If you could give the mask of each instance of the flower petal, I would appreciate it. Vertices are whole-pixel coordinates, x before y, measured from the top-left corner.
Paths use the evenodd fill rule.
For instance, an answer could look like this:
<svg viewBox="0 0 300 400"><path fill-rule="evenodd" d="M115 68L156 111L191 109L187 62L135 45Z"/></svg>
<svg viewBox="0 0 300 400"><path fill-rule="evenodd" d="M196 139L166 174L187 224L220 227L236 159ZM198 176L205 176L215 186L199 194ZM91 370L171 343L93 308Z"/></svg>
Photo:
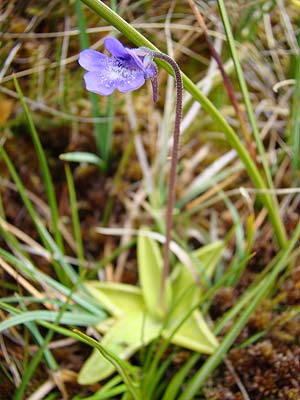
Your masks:
<svg viewBox="0 0 300 400"><path fill-rule="evenodd" d="M143 71L145 71L145 67L143 63L142 58L138 56L137 52L136 54L136 49L127 49L134 62L138 68L139 68Z"/></svg>
<svg viewBox="0 0 300 400"><path fill-rule="evenodd" d="M97 51L91 49L87 49L85 50L84 50L80 53L78 62L83 68L89 71L96 71L99 69L105 68L108 58L107 56Z"/></svg>
<svg viewBox="0 0 300 400"><path fill-rule="evenodd" d="M130 55L127 50L120 41L115 38L111 37L108 37L104 39L104 45L105 49L111 53L114 56L118 58L129 58Z"/></svg>
<svg viewBox="0 0 300 400"><path fill-rule="evenodd" d="M142 86L145 82L145 80L143 72L141 70L141 72L135 75L125 78L124 79L120 78L116 81L116 85L117 89L121 92L129 92L137 89Z"/></svg>
<svg viewBox="0 0 300 400"><path fill-rule="evenodd" d="M111 95L114 90L116 86L116 82L110 79L102 73L97 71L98 72L92 71L94 72L89 72L84 75L84 79L86 87L86 89L94 93L106 96Z"/></svg>

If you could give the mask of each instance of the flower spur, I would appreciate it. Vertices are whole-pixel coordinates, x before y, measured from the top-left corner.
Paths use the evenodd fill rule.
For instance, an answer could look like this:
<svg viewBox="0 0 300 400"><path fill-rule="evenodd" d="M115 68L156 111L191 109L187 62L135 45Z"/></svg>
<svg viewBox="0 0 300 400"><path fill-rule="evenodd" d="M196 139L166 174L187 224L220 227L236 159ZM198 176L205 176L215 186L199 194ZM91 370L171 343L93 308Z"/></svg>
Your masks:
<svg viewBox="0 0 300 400"><path fill-rule="evenodd" d="M132 49L126 47L114 37L107 37L104 41L104 46L106 50L110 52L112 56L110 57L100 52L90 49L83 50L80 54L79 59L79 63L84 69L88 71L84 76L86 89L97 94L108 96L116 89L122 92L129 92L138 89L145 83L146 79L150 79L153 87L153 100L157 101L157 68L150 53L144 52L142 48Z"/></svg>

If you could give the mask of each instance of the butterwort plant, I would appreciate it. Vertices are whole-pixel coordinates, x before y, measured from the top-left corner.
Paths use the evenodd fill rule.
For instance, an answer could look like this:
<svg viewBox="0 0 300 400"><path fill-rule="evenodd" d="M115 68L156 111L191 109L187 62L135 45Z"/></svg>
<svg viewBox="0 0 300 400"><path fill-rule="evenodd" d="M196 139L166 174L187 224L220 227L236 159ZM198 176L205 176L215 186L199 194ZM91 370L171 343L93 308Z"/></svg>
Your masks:
<svg viewBox="0 0 300 400"><path fill-rule="evenodd" d="M180 70L176 62L170 57L163 53L155 51L146 47L132 48L125 47L118 39L111 37L107 37L104 41L104 47L112 55L109 56L97 51L90 49L86 49L81 52L79 58L79 63L84 69L88 71L84 76L86 89L94 93L105 96L109 96L116 90L124 93L133 91L143 86L146 80L150 79L153 90L153 97L154 103L157 99L158 95L157 75L158 71L154 58L159 58L170 64L174 72L176 84L176 105L174 129L168 194L166 214L166 223L165 232L166 238L164 246L164 264L161 285L161 299L163 299L165 285L170 269L169 263L171 234L173 219L173 211L175 199L176 173L176 168L178 161L180 127L180 123L182 111L182 98L183 86Z"/></svg>

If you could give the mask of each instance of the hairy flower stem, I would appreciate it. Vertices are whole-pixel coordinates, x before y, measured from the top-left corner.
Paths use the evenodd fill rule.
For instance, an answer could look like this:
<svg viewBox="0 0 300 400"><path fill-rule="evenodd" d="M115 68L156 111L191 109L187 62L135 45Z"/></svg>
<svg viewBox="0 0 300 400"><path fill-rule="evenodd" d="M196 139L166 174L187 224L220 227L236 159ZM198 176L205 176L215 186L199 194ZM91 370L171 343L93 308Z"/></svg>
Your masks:
<svg viewBox="0 0 300 400"><path fill-rule="evenodd" d="M161 301L163 298L166 282L170 269L170 246L173 217L173 211L175 199L176 179L176 171L178 160L180 133L180 125L182 113L182 104L183 86L181 72L176 62L166 54L157 52L153 52L153 57L161 59L169 63L174 71L176 86L176 105L172 152L171 157L171 163L169 179L169 185L166 214L166 225L165 230L166 240L164 245L163 264L163 268L160 293Z"/></svg>

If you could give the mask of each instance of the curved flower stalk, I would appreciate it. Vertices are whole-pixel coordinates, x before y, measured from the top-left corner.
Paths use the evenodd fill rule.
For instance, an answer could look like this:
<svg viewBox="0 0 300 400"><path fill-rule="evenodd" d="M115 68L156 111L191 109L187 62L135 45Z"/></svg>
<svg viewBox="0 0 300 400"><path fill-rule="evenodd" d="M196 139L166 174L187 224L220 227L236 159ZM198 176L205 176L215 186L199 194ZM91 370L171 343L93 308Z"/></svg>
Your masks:
<svg viewBox="0 0 300 400"><path fill-rule="evenodd" d="M169 273L169 258L171 234L173 218L173 211L175 198L176 168L178 160L179 141L180 131L180 123L182 112L182 97L183 87L181 73L179 68L176 62L166 54L154 51L146 47L141 47L132 49L123 46L121 42L115 38L107 37L104 41L104 48L111 53L111 57L97 51L89 49L82 51L79 58L79 64L88 71L84 76L85 83L87 90L97 94L108 96L116 89L122 92L129 92L138 89L144 84L147 79L151 80L153 91L153 100L156 101L158 96L157 73L157 67L152 58L158 58L167 62L172 68L174 72L176 84L176 110L170 173L169 182L169 188L166 215L166 239L164 249L164 266L161 285L161 299L163 298L167 277Z"/></svg>

